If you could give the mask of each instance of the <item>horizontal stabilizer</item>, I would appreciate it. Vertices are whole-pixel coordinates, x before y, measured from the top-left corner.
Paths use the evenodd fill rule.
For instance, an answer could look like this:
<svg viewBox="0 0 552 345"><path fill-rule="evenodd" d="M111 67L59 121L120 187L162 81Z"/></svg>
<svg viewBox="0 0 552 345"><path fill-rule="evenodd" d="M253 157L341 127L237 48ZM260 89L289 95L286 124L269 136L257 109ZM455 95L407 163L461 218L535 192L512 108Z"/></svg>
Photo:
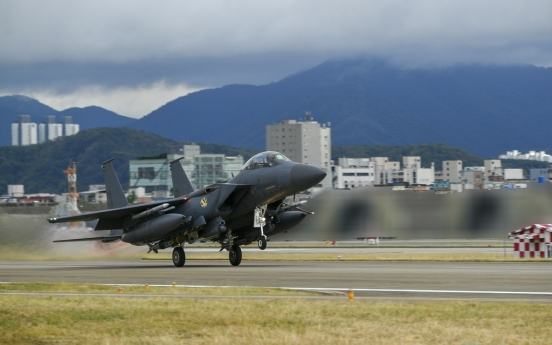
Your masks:
<svg viewBox="0 0 552 345"><path fill-rule="evenodd" d="M172 199L145 204L138 204L114 209L110 209L62 217L53 217L48 219L49 223L78 222L76 221L90 221L98 219L112 219L118 221L118 223L112 223L110 228L98 228L95 230L106 230L116 228L121 228L122 219L127 216L131 216L165 204L172 206L178 205L186 201L183 199Z"/></svg>
<svg viewBox="0 0 552 345"><path fill-rule="evenodd" d="M122 236L104 236L102 237L97 237L85 238L73 239L55 240L52 242L73 242L90 241L94 241L111 242L115 241L120 240Z"/></svg>

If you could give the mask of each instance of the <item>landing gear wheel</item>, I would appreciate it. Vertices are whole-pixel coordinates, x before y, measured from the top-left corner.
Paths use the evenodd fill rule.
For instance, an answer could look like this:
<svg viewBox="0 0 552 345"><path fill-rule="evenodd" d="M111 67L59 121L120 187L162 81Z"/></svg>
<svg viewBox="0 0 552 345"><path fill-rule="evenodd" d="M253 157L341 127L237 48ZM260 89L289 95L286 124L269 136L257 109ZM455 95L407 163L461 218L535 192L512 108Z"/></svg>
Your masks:
<svg viewBox="0 0 552 345"><path fill-rule="evenodd" d="M261 236L258 241L258 245L259 249L263 250L266 249L267 245L267 241L266 236Z"/></svg>
<svg viewBox="0 0 552 345"><path fill-rule="evenodd" d="M180 267L184 266L186 258L185 257L185 253L183 248L181 247L175 247L172 254L172 258L173 262L176 267Z"/></svg>
<svg viewBox="0 0 552 345"><path fill-rule="evenodd" d="M242 253L241 248L237 245L233 245L235 246L232 246L229 252L229 259L230 263L234 266L239 266L242 260Z"/></svg>

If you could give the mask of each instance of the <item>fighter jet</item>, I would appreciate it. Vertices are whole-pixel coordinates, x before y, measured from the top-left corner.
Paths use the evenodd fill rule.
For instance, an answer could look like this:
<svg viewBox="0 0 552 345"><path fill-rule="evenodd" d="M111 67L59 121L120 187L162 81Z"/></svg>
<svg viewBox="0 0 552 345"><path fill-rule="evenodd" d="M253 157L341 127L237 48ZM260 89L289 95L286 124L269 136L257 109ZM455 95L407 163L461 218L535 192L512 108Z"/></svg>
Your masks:
<svg viewBox="0 0 552 345"><path fill-rule="evenodd" d="M149 252L157 253L159 249L173 248L172 260L175 266L182 267L185 263L184 244L199 241L219 242L221 250L228 250L231 265L236 266L240 265L242 258L241 246L257 241L260 250L266 249L268 237L290 229L300 223L306 215L312 213L301 208L303 202L285 202L286 197L294 195L310 188L322 181L326 174L322 169L307 165L293 162L279 152L268 151L257 154L246 162L239 173L226 183L218 183L194 191L178 159L170 163L175 198L146 204L129 205L112 165L113 158L102 164L105 180L108 210L48 219L49 223L55 223L98 220L95 230L110 230L110 235L88 238L57 240L53 242L90 241L99 241L106 242L121 241L139 246L149 246Z"/></svg>

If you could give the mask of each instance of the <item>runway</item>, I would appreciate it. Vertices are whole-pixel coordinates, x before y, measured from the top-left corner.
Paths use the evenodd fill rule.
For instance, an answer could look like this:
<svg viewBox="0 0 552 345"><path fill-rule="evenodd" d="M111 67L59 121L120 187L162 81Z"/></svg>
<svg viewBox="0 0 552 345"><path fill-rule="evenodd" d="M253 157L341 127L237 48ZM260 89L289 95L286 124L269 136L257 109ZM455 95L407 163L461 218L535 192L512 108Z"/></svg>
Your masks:
<svg viewBox="0 0 552 345"><path fill-rule="evenodd" d="M312 262L296 261L280 262L243 260L241 267L234 267L224 260L188 260L183 268L175 268L171 261L144 261L136 259L123 261L53 262L0 262L0 282L56 282L112 284L173 284L195 286L243 286L324 289L345 291L353 288L357 297L368 299L399 300L469 300L524 301L552 303L552 264L548 262L495 262L379 262L321 261Z"/></svg>

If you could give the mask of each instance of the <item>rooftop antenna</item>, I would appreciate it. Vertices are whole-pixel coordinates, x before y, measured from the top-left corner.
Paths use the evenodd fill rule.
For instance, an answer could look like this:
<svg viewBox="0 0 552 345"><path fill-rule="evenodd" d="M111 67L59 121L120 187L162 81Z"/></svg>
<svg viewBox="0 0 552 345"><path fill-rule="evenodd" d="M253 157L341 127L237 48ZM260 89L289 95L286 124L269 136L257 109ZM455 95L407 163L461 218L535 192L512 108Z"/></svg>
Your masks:
<svg viewBox="0 0 552 345"><path fill-rule="evenodd" d="M305 114L305 121L308 122L312 121L313 119L311 115L311 111L306 111Z"/></svg>

